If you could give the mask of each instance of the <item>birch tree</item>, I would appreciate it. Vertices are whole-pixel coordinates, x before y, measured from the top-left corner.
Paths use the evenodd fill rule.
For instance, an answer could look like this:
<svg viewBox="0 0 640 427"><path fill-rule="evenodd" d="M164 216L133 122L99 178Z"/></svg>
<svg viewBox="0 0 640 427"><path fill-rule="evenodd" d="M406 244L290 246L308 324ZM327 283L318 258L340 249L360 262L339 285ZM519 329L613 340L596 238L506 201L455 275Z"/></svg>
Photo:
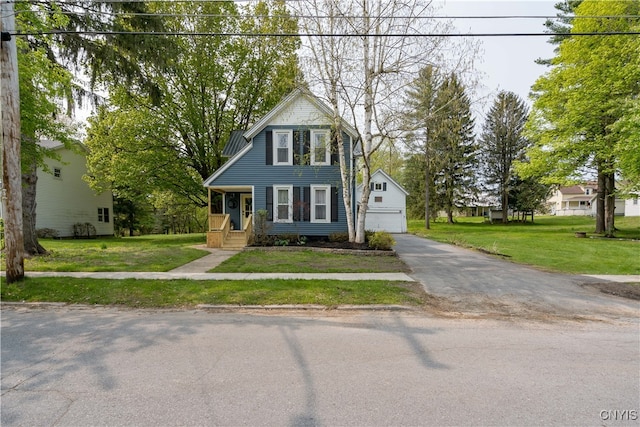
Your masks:
<svg viewBox="0 0 640 427"><path fill-rule="evenodd" d="M299 15L302 32L307 35L305 52L302 56L305 76L313 89L318 88L334 111L334 126L340 131L340 117L345 117L353 124L359 135L359 176L363 189L356 219L351 216L349 175L341 159L343 198L347 214L350 240L361 244L365 239L365 219L370 194L371 158L385 140L395 140L403 132L397 119L403 88L412 80L414 72L428 64L444 64L443 56L446 45L442 38L420 36L427 32L435 33L448 31L449 23L430 19L434 12L431 2L419 0L361 0L357 1L335 0L303 0L292 5ZM459 64L473 58L468 49L460 49Z"/></svg>

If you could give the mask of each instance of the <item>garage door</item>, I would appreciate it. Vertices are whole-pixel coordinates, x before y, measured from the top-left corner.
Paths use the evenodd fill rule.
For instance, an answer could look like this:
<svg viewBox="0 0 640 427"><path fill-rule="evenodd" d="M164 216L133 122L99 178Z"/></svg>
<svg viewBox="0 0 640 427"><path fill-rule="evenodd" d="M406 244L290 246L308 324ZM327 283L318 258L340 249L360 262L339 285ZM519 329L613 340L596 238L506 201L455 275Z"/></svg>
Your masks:
<svg viewBox="0 0 640 427"><path fill-rule="evenodd" d="M366 218L366 230L379 231L386 231L392 233L402 233L406 232L406 219L404 214L401 210L385 211L368 211Z"/></svg>

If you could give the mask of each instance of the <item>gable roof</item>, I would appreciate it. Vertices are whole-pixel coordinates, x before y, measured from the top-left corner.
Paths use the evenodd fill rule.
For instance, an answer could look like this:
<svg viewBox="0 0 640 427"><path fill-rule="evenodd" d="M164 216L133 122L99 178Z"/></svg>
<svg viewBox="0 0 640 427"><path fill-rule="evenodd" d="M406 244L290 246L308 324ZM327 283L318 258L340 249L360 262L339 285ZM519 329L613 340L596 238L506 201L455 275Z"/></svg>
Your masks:
<svg viewBox="0 0 640 427"><path fill-rule="evenodd" d="M225 146L222 152L222 156L231 157L243 149L249 142L243 137L245 131L239 130L235 130L231 132L229 140Z"/></svg>
<svg viewBox="0 0 640 427"><path fill-rule="evenodd" d="M308 90L304 88L298 88L293 91L282 100L268 113L264 116L242 135L248 142L259 133L279 114L295 100L302 95L322 113L329 118L333 117L333 110ZM350 135L354 141L358 139L358 132L347 122L341 118L343 129L346 133Z"/></svg>
<svg viewBox="0 0 640 427"><path fill-rule="evenodd" d="M378 169L372 173L371 178L372 182L377 175L381 175L386 181L391 183L407 196L410 194L397 182L391 177L383 170L382 169ZM359 190L361 188L363 184L359 184L358 186Z"/></svg>

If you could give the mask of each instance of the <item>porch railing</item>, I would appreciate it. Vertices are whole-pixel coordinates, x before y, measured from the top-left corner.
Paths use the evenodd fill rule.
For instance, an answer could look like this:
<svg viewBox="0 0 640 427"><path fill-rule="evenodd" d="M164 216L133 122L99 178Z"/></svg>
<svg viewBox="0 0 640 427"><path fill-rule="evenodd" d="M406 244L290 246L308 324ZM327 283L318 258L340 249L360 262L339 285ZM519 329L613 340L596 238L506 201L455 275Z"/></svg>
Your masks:
<svg viewBox="0 0 640 427"><path fill-rule="evenodd" d="M230 215L226 214L209 214L209 229L207 233L207 247L216 248L222 248L230 233L232 233ZM241 230L234 230L233 232L237 243L238 234L242 233L243 242L242 243L245 247L248 242L249 237L252 233L252 215L247 216L249 217L244 218Z"/></svg>

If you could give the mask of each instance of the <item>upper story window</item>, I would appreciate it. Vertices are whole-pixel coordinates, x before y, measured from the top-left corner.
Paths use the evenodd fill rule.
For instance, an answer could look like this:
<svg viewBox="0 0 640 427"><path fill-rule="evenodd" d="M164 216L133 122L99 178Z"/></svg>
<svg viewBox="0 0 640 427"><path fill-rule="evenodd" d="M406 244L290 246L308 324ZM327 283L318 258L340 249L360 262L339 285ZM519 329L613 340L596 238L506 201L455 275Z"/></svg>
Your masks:
<svg viewBox="0 0 640 427"><path fill-rule="evenodd" d="M293 132L290 130L275 130L273 133L274 144L273 145L274 154L273 152L274 165L293 165L293 150L292 146L293 142Z"/></svg>
<svg viewBox="0 0 640 427"><path fill-rule="evenodd" d="M54 167L53 174L54 178L61 179L61 168L57 167L55 169Z"/></svg>
<svg viewBox="0 0 640 427"><path fill-rule="evenodd" d="M325 130L312 130L311 133L311 165L329 165L331 157L329 135L329 131Z"/></svg>
<svg viewBox="0 0 640 427"><path fill-rule="evenodd" d="M590 195L591 194L591 190L590 188L586 188L585 193L586 195Z"/></svg>

